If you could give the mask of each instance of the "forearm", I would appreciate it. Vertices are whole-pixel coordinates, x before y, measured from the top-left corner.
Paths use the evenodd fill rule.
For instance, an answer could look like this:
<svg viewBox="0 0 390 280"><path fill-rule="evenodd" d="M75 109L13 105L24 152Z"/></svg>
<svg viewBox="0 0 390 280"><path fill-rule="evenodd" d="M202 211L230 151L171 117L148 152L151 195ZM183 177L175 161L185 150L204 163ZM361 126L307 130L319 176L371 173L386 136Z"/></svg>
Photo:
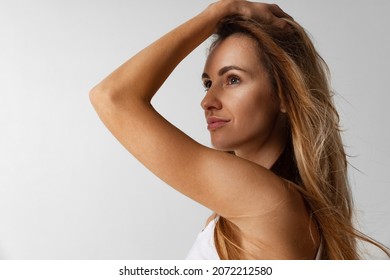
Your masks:
<svg viewBox="0 0 390 280"><path fill-rule="evenodd" d="M178 64L193 50L213 33L220 19L231 13L232 5L227 5L227 2L218 2L210 6L204 11L165 35L130 59L121 66L100 83L91 93L91 99L95 95L109 95L110 100L124 104L130 104L129 101L141 101L149 103L153 96Z"/></svg>

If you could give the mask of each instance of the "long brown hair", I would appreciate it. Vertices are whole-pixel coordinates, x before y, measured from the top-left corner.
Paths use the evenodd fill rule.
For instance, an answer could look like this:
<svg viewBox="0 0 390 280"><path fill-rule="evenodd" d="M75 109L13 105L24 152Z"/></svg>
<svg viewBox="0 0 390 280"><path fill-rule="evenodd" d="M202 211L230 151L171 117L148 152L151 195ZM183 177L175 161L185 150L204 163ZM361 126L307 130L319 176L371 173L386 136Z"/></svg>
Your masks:
<svg viewBox="0 0 390 280"><path fill-rule="evenodd" d="M352 221L353 215L353 204L347 174L347 158L340 134L339 117L332 99L333 95L329 85L329 73L327 65L318 53L305 30L297 22L285 19L289 26L283 29L272 25L236 16L224 19L220 24L216 34L217 38L213 42L210 49L229 36L238 33L246 35L255 40L259 48L260 55L269 75L276 94L285 108L289 126L288 145L281 157L276 162L271 170L280 176L292 181L299 186L298 190L302 195L312 216L318 227L323 248L321 259L361 259L357 247L357 240L366 241L380 248L390 257L390 253L387 248L355 229ZM227 219L219 217L214 234L216 248L221 259L243 259L247 254L241 245L242 236L238 227Z"/></svg>

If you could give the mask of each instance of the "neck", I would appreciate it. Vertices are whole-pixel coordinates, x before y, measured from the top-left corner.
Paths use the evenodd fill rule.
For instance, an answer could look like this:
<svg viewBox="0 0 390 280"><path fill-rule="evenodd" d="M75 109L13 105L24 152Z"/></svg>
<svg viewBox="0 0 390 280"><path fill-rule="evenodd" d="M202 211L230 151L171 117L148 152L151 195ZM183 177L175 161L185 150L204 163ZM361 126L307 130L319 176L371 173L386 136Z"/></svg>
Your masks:
<svg viewBox="0 0 390 280"><path fill-rule="evenodd" d="M236 155L240 157L248 160L258 164L268 169L270 169L282 153L285 147L288 133L285 117L280 113L271 132L265 140L261 144L256 143L251 146L247 145L238 149L234 151Z"/></svg>

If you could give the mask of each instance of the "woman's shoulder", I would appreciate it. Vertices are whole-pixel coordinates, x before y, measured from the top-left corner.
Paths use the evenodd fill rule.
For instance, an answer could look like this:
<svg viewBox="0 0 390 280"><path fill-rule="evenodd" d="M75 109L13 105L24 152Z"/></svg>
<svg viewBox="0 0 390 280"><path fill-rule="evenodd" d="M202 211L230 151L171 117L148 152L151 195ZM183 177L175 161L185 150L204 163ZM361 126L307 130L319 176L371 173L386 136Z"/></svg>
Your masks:
<svg viewBox="0 0 390 280"><path fill-rule="evenodd" d="M259 259L315 259L318 248L320 244L320 239L316 223L305 203L303 198L297 189L300 187L291 182L284 180L285 185L285 191L277 197L275 197L274 205L265 209L260 206L258 212L238 217L226 217L226 219L235 224L241 231L243 245Z"/></svg>

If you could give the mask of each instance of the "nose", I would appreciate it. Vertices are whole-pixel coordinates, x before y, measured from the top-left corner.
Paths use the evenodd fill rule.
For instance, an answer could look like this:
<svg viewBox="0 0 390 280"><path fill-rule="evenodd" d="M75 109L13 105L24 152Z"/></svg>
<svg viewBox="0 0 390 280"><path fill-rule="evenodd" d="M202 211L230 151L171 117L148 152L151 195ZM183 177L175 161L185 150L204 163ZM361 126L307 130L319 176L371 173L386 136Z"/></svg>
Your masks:
<svg viewBox="0 0 390 280"><path fill-rule="evenodd" d="M207 92L205 96L201 102L201 106L205 111L210 110L218 110L222 108L222 104L220 99L217 96L216 92L214 91L210 88Z"/></svg>

